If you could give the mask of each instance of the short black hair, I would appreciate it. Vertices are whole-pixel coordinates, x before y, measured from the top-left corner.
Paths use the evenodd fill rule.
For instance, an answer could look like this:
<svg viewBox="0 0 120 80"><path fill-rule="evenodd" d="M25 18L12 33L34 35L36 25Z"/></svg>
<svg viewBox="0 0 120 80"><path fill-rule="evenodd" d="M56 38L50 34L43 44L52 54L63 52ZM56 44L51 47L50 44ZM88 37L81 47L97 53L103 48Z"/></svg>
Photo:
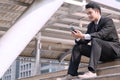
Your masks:
<svg viewBox="0 0 120 80"><path fill-rule="evenodd" d="M98 9L101 15L101 9L99 5L95 2L89 2L85 7L86 9L90 8L94 9Z"/></svg>

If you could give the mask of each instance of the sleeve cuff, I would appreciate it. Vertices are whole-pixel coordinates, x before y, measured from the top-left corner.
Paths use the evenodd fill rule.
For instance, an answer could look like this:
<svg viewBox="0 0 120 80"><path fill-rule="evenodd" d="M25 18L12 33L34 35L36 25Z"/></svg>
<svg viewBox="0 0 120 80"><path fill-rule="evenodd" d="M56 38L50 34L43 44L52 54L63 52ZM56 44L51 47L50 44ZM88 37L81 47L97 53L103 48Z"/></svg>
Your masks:
<svg viewBox="0 0 120 80"><path fill-rule="evenodd" d="M78 38L74 40L78 41L81 40L79 39L81 38Z"/></svg>
<svg viewBox="0 0 120 80"><path fill-rule="evenodd" d="M91 40L91 35L89 34L85 34L84 39L87 40Z"/></svg>

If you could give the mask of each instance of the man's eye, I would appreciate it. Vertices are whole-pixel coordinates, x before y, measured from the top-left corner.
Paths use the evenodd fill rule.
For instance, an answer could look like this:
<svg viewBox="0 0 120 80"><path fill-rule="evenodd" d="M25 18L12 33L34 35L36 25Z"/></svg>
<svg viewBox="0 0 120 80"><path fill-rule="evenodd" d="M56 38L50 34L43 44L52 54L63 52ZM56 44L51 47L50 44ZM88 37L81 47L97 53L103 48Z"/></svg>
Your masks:
<svg viewBox="0 0 120 80"><path fill-rule="evenodd" d="M89 12L90 15L92 12Z"/></svg>

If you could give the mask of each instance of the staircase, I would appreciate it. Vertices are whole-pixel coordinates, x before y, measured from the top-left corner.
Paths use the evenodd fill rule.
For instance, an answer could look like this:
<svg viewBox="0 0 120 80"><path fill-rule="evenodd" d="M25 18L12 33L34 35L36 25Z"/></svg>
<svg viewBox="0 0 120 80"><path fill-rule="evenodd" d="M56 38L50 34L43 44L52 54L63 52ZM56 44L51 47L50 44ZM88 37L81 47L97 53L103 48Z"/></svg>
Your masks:
<svg viewBox="0 0 120 80"><path fill-rule="evenodd" d="M98 76L94 78L84 79L73 79L76 80L120 80L120 59L117 59L117 60L109 62L104 63L100 63L97 67L97 72ZM56 80L56 78L65 76L67 74L67 70L62 70L64 71L59 71L57 72L44 74L38 75L28 78L22 79L18 79L21 80ZM78 71L80 72L84 72L87 71L87 66L82 66L84 67L80 67Z"/></svg>
<svg viewBox="0 0 120 80"><path fill-rule="evenodd" d="M73 79L76 80L120 80L120 60L116 60L114 61L108 62L99 64L97 67L97 71L98 77L86 79ZM87 67L83 67L85 68L80 68L79 71L83 71L81 72L86 71L87 71ZM53 78L45 79L42 80L56 80L56 77Z"/></svg>

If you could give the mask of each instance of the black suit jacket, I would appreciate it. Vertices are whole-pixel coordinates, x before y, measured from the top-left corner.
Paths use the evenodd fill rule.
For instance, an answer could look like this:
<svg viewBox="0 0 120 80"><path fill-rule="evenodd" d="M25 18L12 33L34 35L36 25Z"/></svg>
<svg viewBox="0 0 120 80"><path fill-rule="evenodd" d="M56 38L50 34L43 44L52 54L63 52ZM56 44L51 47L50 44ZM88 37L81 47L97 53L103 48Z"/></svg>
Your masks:
<svg viewBox="0 0 120 80"><path fill-rule="evenodd" d="M91 35L91 39L94 38L98 38L102 40L107 41L112 47L119 57L120 55L120 45L119 40L116 29L115 30L115 26L112 19L107 17L101 17L101 18L97 26L97 30L96 31L94 22L91 22L88 26L88 28L86 34L90 34ZM91 40L83 40L83 39L79 41L74 41L78 44L86 44Z"/></svg>

